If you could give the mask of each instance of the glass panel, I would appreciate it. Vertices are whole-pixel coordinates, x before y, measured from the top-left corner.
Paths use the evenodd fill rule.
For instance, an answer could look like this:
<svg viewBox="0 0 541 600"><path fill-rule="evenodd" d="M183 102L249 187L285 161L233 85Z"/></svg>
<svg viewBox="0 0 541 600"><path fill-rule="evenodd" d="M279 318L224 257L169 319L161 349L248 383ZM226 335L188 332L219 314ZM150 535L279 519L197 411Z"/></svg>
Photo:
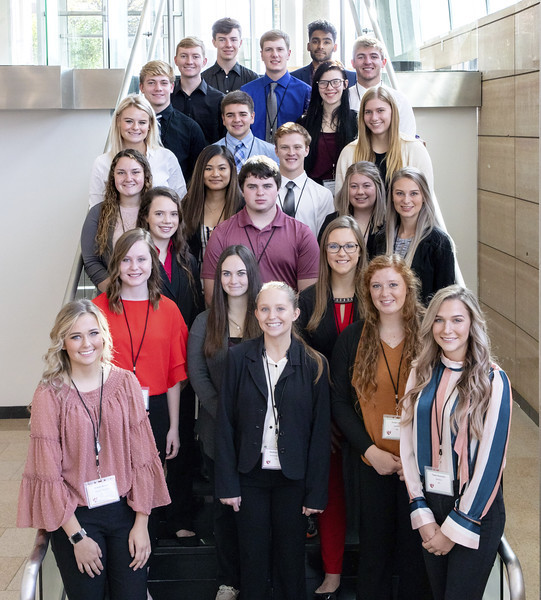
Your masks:
<svg viewBox="0 0 541 600"><path fill-rule="evenodd" d="M87 15L74 17L68 16L66 20L67 30L67 34L63 37L63 57L62 64L72 68L104 68L103 37L103 20L101 15L97 17Z"/></svg>
<svg viewBox="0 0 541 600"><path fill-rule="evenodd" d="M420 0L420 21L421 37L422 42L446 33L450 30L449 9L447 0Z"/></svg>
<svg viewBox="0 0 541 600"><path fill-rule="evenodd" d="M473 22L486 14L486 0L450 0L452 27L454 29Z"/></svg>

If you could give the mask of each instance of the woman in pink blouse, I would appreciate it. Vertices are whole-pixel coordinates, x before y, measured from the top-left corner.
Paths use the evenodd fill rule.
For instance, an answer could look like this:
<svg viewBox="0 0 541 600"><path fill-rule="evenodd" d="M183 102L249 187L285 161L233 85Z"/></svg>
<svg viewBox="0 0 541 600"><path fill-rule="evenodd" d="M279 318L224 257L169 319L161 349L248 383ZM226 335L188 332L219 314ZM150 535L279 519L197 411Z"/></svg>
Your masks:
<svg viewBox="0 0 541 600"><path fill-rule="evenodd" d="M20 489L17 522L18 527L44 528L51 532L51 544L69 600L94 600L104 598L107 583L110 598L146 600L147 563L151 550L147 524L151 508L169 503L163 472L146 412L141 388L133 374L111 365L112 342L106 319L96 306L86 299L71 302L60 310L50 335L51 343L45 358L46 366L32 403L30 447Z"/></svg>

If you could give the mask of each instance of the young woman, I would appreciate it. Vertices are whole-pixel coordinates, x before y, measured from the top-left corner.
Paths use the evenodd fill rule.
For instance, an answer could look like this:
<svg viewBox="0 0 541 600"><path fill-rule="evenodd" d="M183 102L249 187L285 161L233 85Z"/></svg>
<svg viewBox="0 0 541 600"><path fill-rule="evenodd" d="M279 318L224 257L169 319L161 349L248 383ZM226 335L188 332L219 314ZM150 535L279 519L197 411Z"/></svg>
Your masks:
<svg viewBox="0 0 541 600"><path fill-rule="evenodd" d="M241 596L253 600L267 599L267 581L273 573L274 599L301 600L305 597L304 554L306 523L303 516L322 511L326 506L330 448L330 425L327 368L323 358L293 334L293 324L299 314L295 292L283 282L269 282L263 286L257 298L256 316L263 333L262 337L242 343L229 351L218 410L216 445L216 496L236 512L240 544Z"/></svg>
<svg viewBox="0 0 541 600"><path fill-rule="evenodd" d="M335 169L338 158L344 147L357 137L357 113L349 108L349 96L347 92L348 82L346 71L341 63L333 60L322 62L315 73L313 78L311 99L306 113L297 122L304 126L311 136L310 151L305 160L305 169L309 177L322 185L328 184L334 192Z"/></svg>
<svg viewBox="0 0 541 600"><path fill-rule="evenodd" d="M335 198L335 205L338 210L328 215L323 224L319 234L319 239L327 225L338 216L349 215L353 216L362 233L369 257L374 257L374 241L376 233L383 228L385 221L385 189L378 169L373 163L366 161L360 161L349 166L346 172L344 184Z"/></svg>
<svg viewBox="0 0 541 600"><path fill-rule="evenodd" d="M401 454L404 474L410 497L411 523L419 532L423 542L425 562L435 600L482 599L504 528L505 518L501 482L508 442L512 407L511 386L506 374L492 362L486 325L477 300L471 291L455 285L440 290L431 301L421 327L421 351L409 378L402 413Z"/></svg>
<svg viewBox="0 0 541 600"><path fill-rule="evenodd" d="M175 302L181 313L188 328L203 308L203 301L197 262L190 252L184 234L184 228L181 218L180 199L174 190L166 187L155 187L144 194L138 216L138 226L149 230L153 242L159 253L161 285L162 294ZM197 460L194 436L195 414L195 396L192 386L188 383L181 392L179 422L180 449L177 456L168 462L167 481L172 501L167 510L167 522L170 532L179 538L194 537L193 516L194 510L192 493L193 479Z"/></svg>
<svg viewBox="0 0 541 600"><path fill-rule="evenodd" d="M90 209L83 225L81 236L81 250L85 269L93 284L103 293L109 284L108 267L115 243L123 233L135 227L142 195L152 187L152 177L148 162L142 154L135 150L122 150L114 158L110 167L104 201Z"/></svg>
<svg viewBox="0 0 541 600"><path fill-rule="evenodd" d="M405 166L414 166L423 172L428 181L431 188L433 188L433 172L431 160L423 142L400 132L398 111L394 99L387 89L381 86L368 89L362 98L358 120L358 139L347 145L342 152L338 160L336 178L336 192L342 187L346 170L353 162L368 161L375 163L380 171L382 179L387 187L396 171Z"/></svg>
<svg viewBox="0 0 541 600"><path fill-rule="evenodd" d="M325 230L320 245L320 262L318 282L300 293L299 302L300 313L298 324L304 338L311 347L320 352L330 361L335 342L339 335L346 327L360 318L362 302L361 295L361 272L366 263L366 254L363 237L357 224L351 216L345 215L334 219ZM339 440L333 438L333 450L331 456L327 507L318 519L325 579L316 590L315 595L330 600L335 599L340 584L346 529L346 513L342 467L342 456Z"/></svg>
<svg viewBox="0 0 541 600"><path fill-rule="evenodd" d="M386 228L375 236L374 248L375 254L399 254L412 269L421 282L421 299L425 306L436 291L455 282L455 259L451 240L447 234L436 226L436 219L433 198L425 176L418 169L405 167L396 172L391 180L390 197L387 207Z"/></svg>
<svg viewBox="0 0 541 600"><path fill-rule="evenodd" d="M215 273L213 299L209 309L199 315L192 326L188 340L188 364L190 381L200 402L197 424L197 428L209 474L214 483L216 418L218 402L228 349L242 341L258 337L261 333L255 314L255 300L261 286L259 271L253 253L243 245L227 247L220 256ZM233 511L215 498L214 509L214 531L216 547L218 592L225 598L236 595L240 587L239 549L237 532Z"/></svg>
<svg viewBox="0 0 541 600"><path fill-rule="evenodd" d="M104 599L107 585L110 597L128 600L146 598L147 563L150 553L150 542L147 528L148 516L152 508L169 502L161 465L146 414L140 386L133 374L111 365L112 342L105 316L88 299L69 302L59 312L50 335L51 344L45 357L46 367L32 402L30 447L20 489L17 523L19 527L44 528L52 532L51 543L66 591L70 598L85 600ZM95 483L102 479L101 489Z"/></svg>
<svg viewBox="0 0 541 600"><path fill-rule="evenodd" d="M160 139L158 123L153 109L149 102L141 94L131 94L122 100L118 106L113 116L108 138L109 144L108 151L98 157L93 164L90 183L89 203L91 207L101 202L105 199L107 180L112 160L121 150L130 149L136 150L146 157L149 163L155 185L167 186L175 190L181 198L186 192L186 185L184 177L177 159L171 151L163 147Z"/></svg>
<svg viewBox="0 0 541 600"><path fill-rule="evenodd" d="M186 229L186 235L191 251L201 265L208 240L214 228L240 210L244 204L238 184L237 172L233 156L225 146L210 145L203 150L197 159L189 189L182 201L183 213Z"/></svg>
<svg viewBox="0 0 541 600"><path fill-rule="evenodd" d="M333 375L332 406L334 420L350 445L359 486L359 559L356 600L431 598L423 561L420 540L413 535L408 521L409 503L406 487L402 480L402 467L399 455L400 420L399 404L413 360L419 349L419 313L421 309L417 299L418 283L413 273L398 255L375 257L362 274L362 292L365 322L355 322L340 335L335 345L331 366ZM398 576L398 596L393 596L393 579ZM348 474L348 481L355 479Z"/></svg>
<svg viewBox="0 0 541 600"><path fill-rule="evenodd" d="M115 246L110 265L110 281L106 293L98 296L93 302L104 312L108 320L115 350L114 361L118 366L131 370L140 382L147 402L150 421L162 462L175 457L179 448L179 398L181 385L186 379L186 344L188 331L183 318L175 303L160 294L159 259L150 235L147 231L137 228L123 234Z"/></svg>

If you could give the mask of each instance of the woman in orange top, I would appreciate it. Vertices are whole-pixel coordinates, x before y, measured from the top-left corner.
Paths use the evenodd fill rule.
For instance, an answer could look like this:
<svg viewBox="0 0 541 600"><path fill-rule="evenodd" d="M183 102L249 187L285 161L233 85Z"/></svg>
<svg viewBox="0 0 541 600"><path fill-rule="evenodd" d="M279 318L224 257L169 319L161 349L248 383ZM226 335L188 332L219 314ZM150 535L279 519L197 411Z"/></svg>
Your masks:
<svg viewBox="0 0 541 600"><path fill-rule="evenodd" d="M360 494L359 554L357 600L391 600L394 578L398 575L398 598L403 600L431 598L419 539L411 535L409 519L409 499L403 479L399 450L400 420L398 403L403 395L410 368L419 348L419 315L422 310L418 301L419 284L413 273L398 255L376 257L362 273L362 293L365 320L352 324L339 337L334 347L331 370L333 377L332 407L334 420L349 443L354 455L363 460L352 461L358 473Z"/></svg>

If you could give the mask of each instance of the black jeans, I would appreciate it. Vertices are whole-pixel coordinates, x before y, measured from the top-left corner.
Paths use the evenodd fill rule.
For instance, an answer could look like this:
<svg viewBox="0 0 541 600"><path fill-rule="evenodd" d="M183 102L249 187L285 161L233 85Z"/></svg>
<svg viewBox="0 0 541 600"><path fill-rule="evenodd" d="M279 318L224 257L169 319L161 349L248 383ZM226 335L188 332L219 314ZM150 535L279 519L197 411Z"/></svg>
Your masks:
<svg viewBox="0 0 541 600"><path fill-rule="evenodd" d="M128 537L135 520L135 513L128 505L124 497L119 502L92 509L85 507L78 507L75 512L76 517L89 536L98 543L102 552L102 562L104 569L100 575L90 576L78 570L73 547L64 530L60 528L51 534L51 545L69 600L100 600L104 598L107 584L111 600L147 600L147 567L134 571L129 566L133 559L130 555L128 545Z"/></svg>

